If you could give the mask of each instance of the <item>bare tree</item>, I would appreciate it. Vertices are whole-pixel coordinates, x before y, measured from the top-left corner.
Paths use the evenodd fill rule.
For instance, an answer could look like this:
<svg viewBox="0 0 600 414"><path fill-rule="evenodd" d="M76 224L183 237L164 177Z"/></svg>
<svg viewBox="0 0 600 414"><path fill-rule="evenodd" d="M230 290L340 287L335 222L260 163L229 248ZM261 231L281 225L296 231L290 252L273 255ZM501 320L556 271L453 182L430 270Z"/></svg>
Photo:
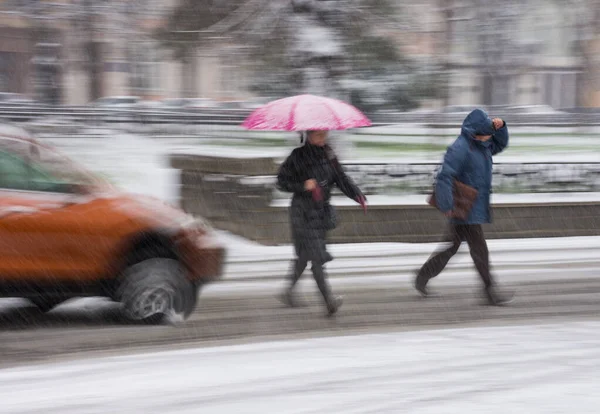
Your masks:
<svg viewBox="0 0 600 414"><path fill-rule="evenodd" d="M259 0L233 1L204 0L196 2L183 1L172 17L169 32L161 35L179 50L189 49L210 39L228 40L233 43L242 44L253 58L263 56L267 59L278 59L288 67L290 78L294 79L296 92L311 92L347 98L347 93L340 81L351 69L346 50L348 39L365 34L373 28L384 28L394 22L391 2L384 0ZM197 22L188 18L201 3L205 14ZM267 48L275 48L279 56L275 57Z"/></svg>

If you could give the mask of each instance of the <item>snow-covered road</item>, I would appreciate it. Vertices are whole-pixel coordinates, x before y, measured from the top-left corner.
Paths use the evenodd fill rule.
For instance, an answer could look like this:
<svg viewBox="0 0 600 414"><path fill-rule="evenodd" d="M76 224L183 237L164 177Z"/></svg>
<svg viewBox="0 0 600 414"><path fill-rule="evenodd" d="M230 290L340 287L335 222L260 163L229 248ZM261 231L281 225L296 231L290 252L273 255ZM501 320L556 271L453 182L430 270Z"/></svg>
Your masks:
<svg viewBox="0 0 600 414"><path fill-rule="evenodd" d="M600 397L597 391L600 368L600 322L573 323L504 327L488 327L380 334L284 341L82 360L0 370L0 413L22 414L29 413L85 414L90 413L179 413L304 413L439 413L597 413Z"/></svg>

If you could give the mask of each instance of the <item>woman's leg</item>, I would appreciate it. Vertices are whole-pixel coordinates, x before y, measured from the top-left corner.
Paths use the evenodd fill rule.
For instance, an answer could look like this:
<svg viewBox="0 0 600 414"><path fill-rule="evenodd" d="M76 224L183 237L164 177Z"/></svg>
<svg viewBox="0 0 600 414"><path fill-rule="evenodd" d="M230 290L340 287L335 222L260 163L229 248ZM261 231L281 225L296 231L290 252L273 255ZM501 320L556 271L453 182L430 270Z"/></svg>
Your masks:
<svg viewBox="0 0 600 414"><path fill-rule="evenodd" d="M311 270L316 283L323 297L326 302L330 299L331 295L331 290L329 285L326 279L326 274L322 263L316 261L312 263Z"/></svg>
<svg viewBox="0 0 600 414"><path fill-rule="evenodd" d="M308 260L304 257L300 257L292 261L290 280L291 283L289 289L293 289L301 277L307 266Z"/></svg>

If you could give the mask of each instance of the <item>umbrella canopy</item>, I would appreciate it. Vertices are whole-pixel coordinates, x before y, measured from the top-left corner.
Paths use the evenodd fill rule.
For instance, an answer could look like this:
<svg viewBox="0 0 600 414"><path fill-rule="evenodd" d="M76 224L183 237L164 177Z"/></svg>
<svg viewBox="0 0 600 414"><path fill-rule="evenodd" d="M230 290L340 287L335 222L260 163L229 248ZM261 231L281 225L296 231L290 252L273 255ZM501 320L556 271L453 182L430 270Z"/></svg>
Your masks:
<svg viewBox="0 0 600 414"><path fill-rule="evenodd" d="M292 131L323 130L342 130L353 128L371 126L371 121L359 110L351 105L339 100L313 95L303 94L273 101L254 111L241 125L247 129L257 130Z"/></svg>

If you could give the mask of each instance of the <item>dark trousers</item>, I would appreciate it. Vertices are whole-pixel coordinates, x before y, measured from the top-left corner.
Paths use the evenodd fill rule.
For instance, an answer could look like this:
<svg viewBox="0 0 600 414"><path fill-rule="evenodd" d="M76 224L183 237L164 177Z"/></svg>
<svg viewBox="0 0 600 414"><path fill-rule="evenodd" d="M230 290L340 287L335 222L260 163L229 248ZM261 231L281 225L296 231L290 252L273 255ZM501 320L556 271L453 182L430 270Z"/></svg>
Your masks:
<svg viewBox="0 0 600 414"><path fill-rule="evenodd" d="M311 268L313 276L322 295L326 302L330 296L330 289L326 279L325 270L324 272L323 264L315 262L312 262L312 266ZM302 275L307 266L308 262L309 261L305 258L302 257L292 261L291 284L290 289L294 287Z"/></svg>
<svg viewBox="0 0 600 414"><path fill-rule="evenodd" d="M451 244L443 249L433 254L418 272L418 280L425 282L437 276L445 267L451 258L455 255L463 241L467 242L470 249L470 253L476 268L486 288L492 286L493 282L489 267L489 253L483 230L481 225L460 225L450 224L449 233L445 239Z"/></svg>

